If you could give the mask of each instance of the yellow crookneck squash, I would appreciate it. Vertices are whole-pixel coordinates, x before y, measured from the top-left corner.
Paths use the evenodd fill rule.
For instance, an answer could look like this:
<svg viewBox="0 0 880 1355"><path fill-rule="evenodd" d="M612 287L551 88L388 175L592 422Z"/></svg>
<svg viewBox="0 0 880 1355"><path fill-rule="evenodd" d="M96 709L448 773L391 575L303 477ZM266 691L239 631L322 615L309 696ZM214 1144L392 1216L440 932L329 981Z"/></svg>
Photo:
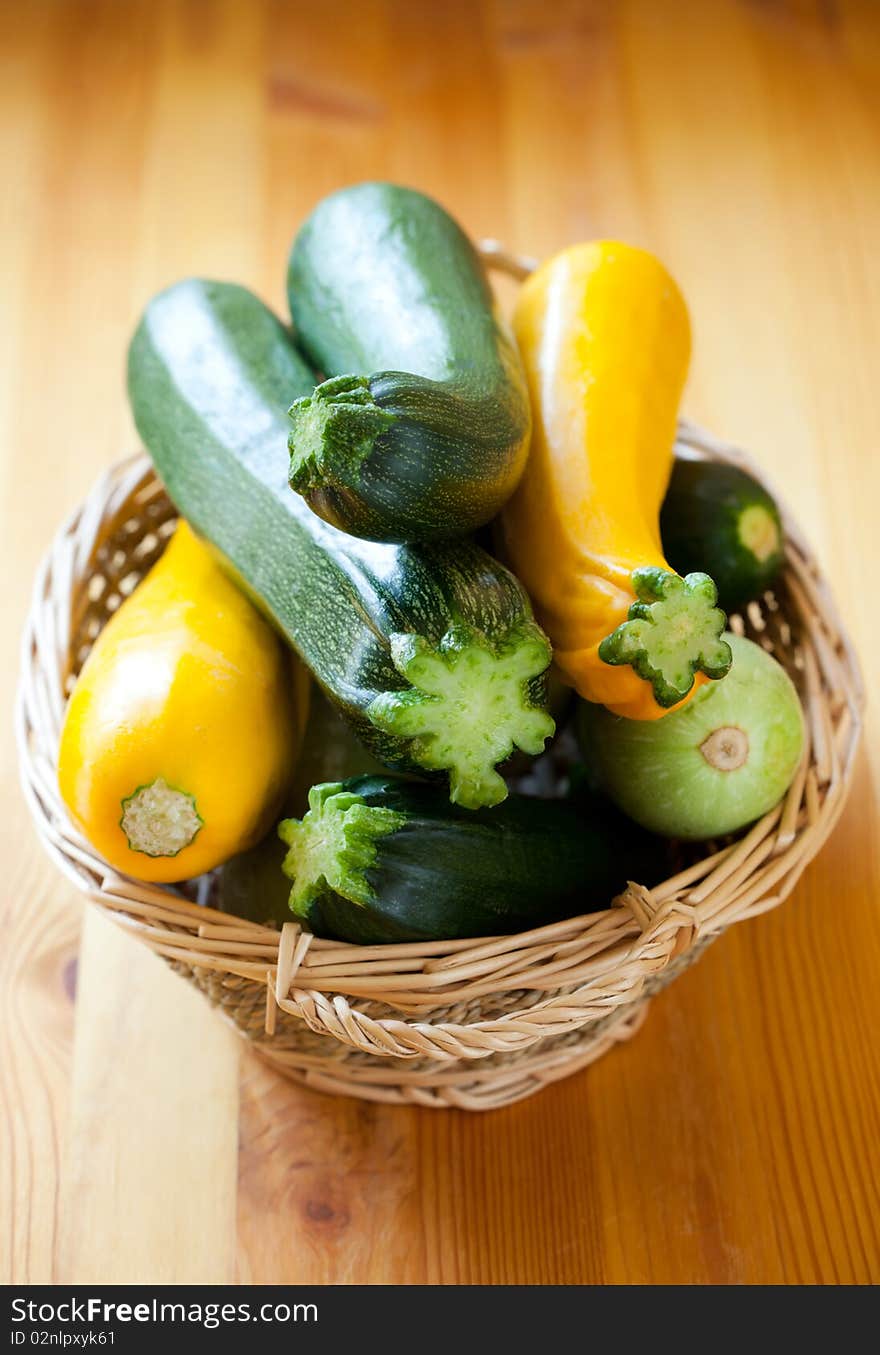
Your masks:
<svg viewBox="0 0 880 1355"><path fill-rule="evenodd" d="M539 620L553 643L555 661L564 679L585 698L633 719L654 720L689 698L701 682L724 676L732 662L713 581L705 574L676 575L663 558L658 517L672 467L677 413L691 352L688 311L676 284L658 260L643 250L612 241L576 245L551 258L524 283L515 311L514 327L528 379L534 414L531 450L523 479L502 513L500 530L505 554L531 594Z"/></svg>
<svg viewBox="0 0 880 1355"><path fill-rule="evenodd" d="M102 630L79 676L65 714L59 754L59 781L62 797L87 839L116 869L144 880L167 883L198 875L254 844L267 830L291 774L307 707L308 677L252 605L231 582L209 550L182 521L161 558Z"/></svg>

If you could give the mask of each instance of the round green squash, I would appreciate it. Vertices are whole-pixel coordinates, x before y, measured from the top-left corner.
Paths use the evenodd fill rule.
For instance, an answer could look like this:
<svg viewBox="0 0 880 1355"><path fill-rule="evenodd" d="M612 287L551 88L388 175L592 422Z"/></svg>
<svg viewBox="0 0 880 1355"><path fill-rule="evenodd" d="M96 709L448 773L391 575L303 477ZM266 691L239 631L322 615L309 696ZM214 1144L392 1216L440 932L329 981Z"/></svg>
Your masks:
<svg viewBox="0 0 880 1355"><path fill-rule="evenodd" d="M582 702L578 714L579 738L585 759L597 768L603 788L618 807L644 828L669 837L699 840L729 834L754 821L778 803L792 781L804 748L804 721L799 698L791 680L776 660L753 642L732 634L725 636L733 652L733 664L727 677L703 687L686 705L656 721L631 721L613 715L602 707Z"/></svg>

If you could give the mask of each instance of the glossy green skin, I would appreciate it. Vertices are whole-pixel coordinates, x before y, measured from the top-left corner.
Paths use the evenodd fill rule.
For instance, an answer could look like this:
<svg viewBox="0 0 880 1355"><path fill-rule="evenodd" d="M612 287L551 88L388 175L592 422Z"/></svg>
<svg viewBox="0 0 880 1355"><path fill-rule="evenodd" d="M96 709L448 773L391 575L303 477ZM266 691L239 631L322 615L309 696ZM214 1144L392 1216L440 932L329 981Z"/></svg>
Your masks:
<svg viewBox="0 0 880 1355"><path fill-rule="evenodd" d="M173 502L196 530L217 548L239 583L278 628L372 752L384 765L416 770L420 764L409 755L414 741L378 730L367 715L367 707L380 694L411 689L392 661L389 645L393 633L417 634L434 644L460 622L489 637L500 637L532 618L528 598L515 576L471 543L414 547L374 544L344 534L321 520L286 484L287 409L292 399L312 388L313 377L278 319L248 290L231 284L188 279L153 298L129 346L128 391L137 427ZM543 685L537 680L532 695L539 701Z"/></svg>
<svg viewBox="0 0 880 1355"><path fill-rule="evenodd" d="M697 570L707 570L717 586L719 607L728 614L760 596L773 584L784 559L784 538L777 504L764 488L747 472L728 464L679 458L675 461L660 520L661 535L665 556L672 567L682 575ZM739 525L742 514L751 507L763 508L777 525L779 536L779 549L762 561L740 538Z"/></svg>
<svg viewBox="0 0 880 1355"><path fill-rule="evenodd" d="M289 261L288 294L299 345L325 377L352 374L365 376L377 407L394 415L394 424L377 436L365 461L349 465L330 459L323 486L307 492L308 501L318 514L345 530L383 541L427 540L465 534L493 518L514 489L525 465L530 431L530 411L525 381L514 340L497 314L482 264L464 233L437 203L417 192L390 184L362 183L323 199L297 234Z"/></svg>
<svg viewBox="0 0 880 1355"><path fill-rule="evenodd" d="M381 776L357 778L344 784L367 804L390 809L405 816L406 825L376 840L376 860L365 873L374 901L358 905L327 888L313 901L306 921L316 934L361 944L498 935L528 929L581 913L605 909L625 884L628 869L614 812L583 817L572 803L513 795L491 810L466 811L450 804L436 787Z"/></svg>

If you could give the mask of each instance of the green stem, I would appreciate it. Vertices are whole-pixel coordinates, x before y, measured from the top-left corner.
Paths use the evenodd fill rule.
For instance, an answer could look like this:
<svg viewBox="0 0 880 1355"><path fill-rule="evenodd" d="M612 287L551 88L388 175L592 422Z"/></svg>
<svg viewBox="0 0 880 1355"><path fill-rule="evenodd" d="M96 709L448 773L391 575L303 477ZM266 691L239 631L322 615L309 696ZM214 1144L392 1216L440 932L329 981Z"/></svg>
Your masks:
<svg viewBox="0 0 880 1355"><path fill-rule="evenodd" d="M374 401L367 377L343 374L330 379L317 386L311 395L297 399L288 411L293 423L288 442L290 452L289 483L296 492L304 494L323 488L329 482L348 484L358 482L361 464L371 455L376 439L394 423L395 416L381 409Z"/></svg>
<svg viewBox="0 0 880 1355"><path fill-rule="evenodd" d="M717 590L711 578L704 573L690 573L683 578L671 571L655 567L635 569L631 577L638 601L629 608L628 619L600 643L598 653L603 661L613 665L630 665L641 678L651 684L656 702L666 709L683 700L691 690L697 671L713 679L723 678L733 662L730 647L722 638L726 620L724 613L716 606Z"/></svg>
<svg viewBox="0 0 880 1355"><path fill-rule="evenodd" d="M740 515L737 526L737 534L742 544L762 564L779 555L782 549L782 534L778 516L766 503L754 503L746 506Z"/></svg>
<svg viewBox="0 0 880 1355"><path fill-rule="evenodd" d="M279 823L278 834L288 848L283 865L284 872L291 880L290 907L294 914L307 919L311 903L327 888L361 906L373 899L373 892L366 878L366 872L376 859L378 839L395 831L405 823L405 816L385 807L367 805L357 793L343 791L342 783L325 783L311 787L309 794L309 809L302 820L288 819Z"/></svg>
<svg viewBox="0 0 880 1355"><path fill-rule="evenodd" d="M498 804L507 796L507 786L495 767L509 757L515 747L530 755L539 754L556 727L550 715L534 701L534 684L550 663L551 651L543 632L532 622L524 622L495 644L473 627L460 624L451 628L437 646L415 634L396 634L391 637L392 657L398 672L411 684L407 690L382 693L371 702L366 714L375 727L394 736L411 739L410 757L421 769L448 772L451 801L471 809Z"/></svg>

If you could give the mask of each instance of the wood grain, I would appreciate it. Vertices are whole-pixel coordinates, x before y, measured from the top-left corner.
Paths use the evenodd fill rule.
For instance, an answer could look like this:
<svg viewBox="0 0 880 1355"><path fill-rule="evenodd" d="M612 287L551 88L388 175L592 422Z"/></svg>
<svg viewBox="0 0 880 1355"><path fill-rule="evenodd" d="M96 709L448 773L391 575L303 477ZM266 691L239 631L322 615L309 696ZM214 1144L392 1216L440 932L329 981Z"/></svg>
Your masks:
<svg viewBox="0 0 880 1355"><path fill-rule="evenodd" d="M125 341L148 294L189 271L242 280L281 306L284 260L293 228L321 194L351 180L379 175L415 184L439 196L471 230L539 254L586 235L619 235L658 251L678 276L694 313L695 352L685 411L761 456L821 553L869 676L880 666L871 571L877 564L880 263L880 11L868 0L683 0L664 6L651 0L341 1L324 11L303 2L35 0L2 7L0 153L8 182L1 240L5 310L0 330L0 511L7 584L0 599L10 656L0 676L7 710L30 577L49 534L102 466L134 444L122 382ZM873 705L855 791L839 828L786 907L727 935L659 999L635 1042L535 1100L481 1117L390 1108L322 1098L277 1081L179 981L97 917L88 921L74 1038L71 995L80 904L39 853L17 790L8 720L4 725L0 987L0 1279L274 1283L862 1283L880 1280L880 987L880 863L877 844L880 743Z"/></svg>
<svg viewBox="0 0 880 1355"><path fill-rule="evenodd" d="M233 1030L215 1016L196 990L184 984L147 948L132 944L122 929L91 909L83 931L68 1144L61 1180L57 1276L59 1283L92 1284L163 1283L213 1284L233 1281L235 1260L235 1177L236 1173L239 1042Z"/></svg>

